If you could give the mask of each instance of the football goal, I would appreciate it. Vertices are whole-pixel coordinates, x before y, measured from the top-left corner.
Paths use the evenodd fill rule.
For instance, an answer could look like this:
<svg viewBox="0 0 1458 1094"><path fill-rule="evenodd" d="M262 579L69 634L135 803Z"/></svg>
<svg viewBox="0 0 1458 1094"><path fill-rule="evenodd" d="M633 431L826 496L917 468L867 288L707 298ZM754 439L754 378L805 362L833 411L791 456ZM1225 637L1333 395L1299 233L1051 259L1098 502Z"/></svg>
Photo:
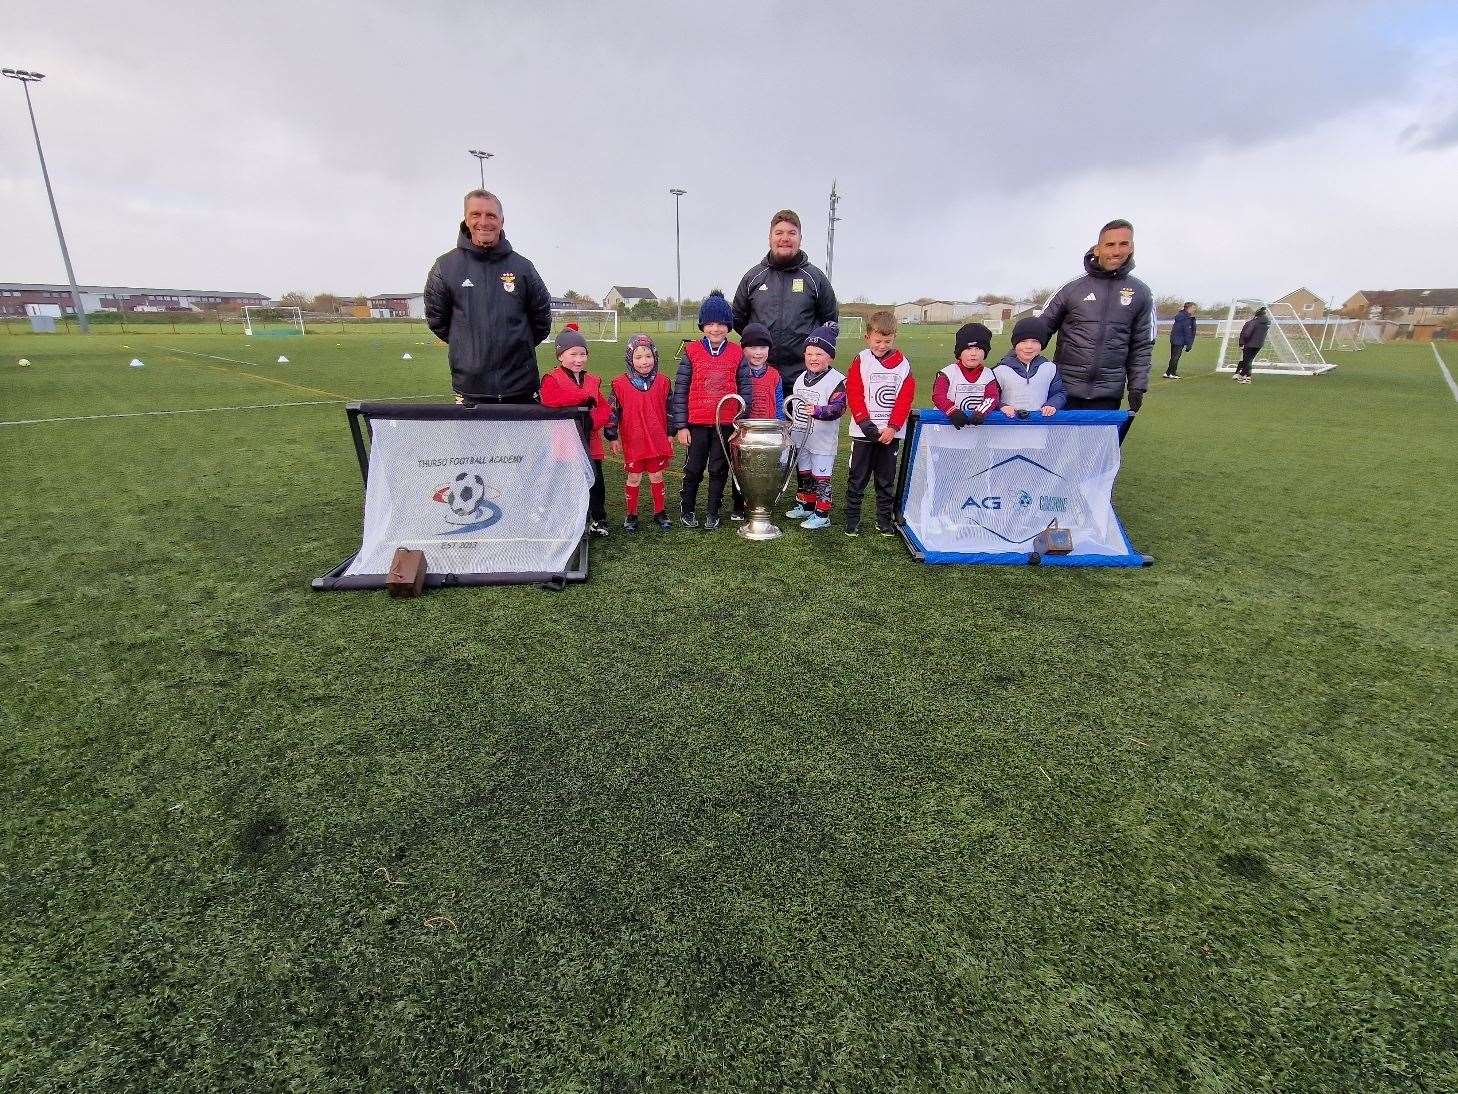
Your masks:
<svg viewBox="0 0 1458 1094"><path fill-rule="evenodd" d="M845 335L849 334L863 337L865 329L865 320L863 316L857 315L840 315L837 321L840 334Z"/></svg>
<svg viewBox="0 0 1458 1094"><path fill-rule="evenodd" d="M1264 308L1270 318L1264 343L1252 362L1252 372L1279 375L1319 375L1336 367L1328 363L1289 303L1269 304L1259 299L1241 299L1231 303L1226 319L1217 328L1220 340L1216 369L1220 372L1234 372L1241 355L1239 336L1244 325Z"/></svg>
<svg viewBox="0 0 1458 1094"><path fill-rule="evenodd" d="M1365 344L1360 328L1362 323L1358 320L1330 320L1324 325L1320 347L1325 350L1348 351L1358 351L1363 349Z"/></svg>
<svg viewBox="0 0 1458 1094"><path fill-rule="evenodd" d="M244 335L251 337L290 336L301 335L305 333L301 310L297 307L261 307L245 306L243 310Z"/></svg>
<svg viewBox="0 0 1458 1094"><path fill-rule="evenodd" d="M619 342L619 313L614 310L594 310L590 309L558 310L554 309L551 314L552 324L550 337L554 337L570 323L575 323L584 339L590 342Z"/></svg>

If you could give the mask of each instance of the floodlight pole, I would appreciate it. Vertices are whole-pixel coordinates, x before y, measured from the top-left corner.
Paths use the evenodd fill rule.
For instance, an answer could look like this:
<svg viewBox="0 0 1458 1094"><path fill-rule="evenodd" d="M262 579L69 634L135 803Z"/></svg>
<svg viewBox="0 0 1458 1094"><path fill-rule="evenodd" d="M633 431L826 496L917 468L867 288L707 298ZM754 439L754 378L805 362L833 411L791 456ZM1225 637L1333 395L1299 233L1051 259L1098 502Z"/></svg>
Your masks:
<svg viewBox="0 0 1458 1094"><path fill-rule="evenodd" d="M681 265L680 224L679 204L681 197L685 195L688 191L678 188L671 188L669 192L675 197L675 237L676 271L677 326L681 328L682 318Z"/></svg>
<svg viewBox="0 0 1458 1094"><path fill-rule="evenodd" d="M841 219L837 214L837 207L841 199L837 192L837 182L833 180L829 201L829 208L827 242L827 261L826 274L827 280L833 280L833 265L835 226Z"/></svg>
<svg viewBox="0 0 1458 1094"><path fill-rule="evenodd" d="M89 333L89 325L71 263L50 181L29 91L29 84L44 79L44 74L16 69L6 68L0 71L3 76L17 80L22 83L48 198L72 295L73 306L81 333Z"/></svg>
<svg viewBox="0 0 1458 1094"><path fill-rule="evenodd" d="M488 159L493 158L493 153L473 149L468 151L470 155L477 158L480 171L480 188L485 191L484 172L484 162Z"/></svg>

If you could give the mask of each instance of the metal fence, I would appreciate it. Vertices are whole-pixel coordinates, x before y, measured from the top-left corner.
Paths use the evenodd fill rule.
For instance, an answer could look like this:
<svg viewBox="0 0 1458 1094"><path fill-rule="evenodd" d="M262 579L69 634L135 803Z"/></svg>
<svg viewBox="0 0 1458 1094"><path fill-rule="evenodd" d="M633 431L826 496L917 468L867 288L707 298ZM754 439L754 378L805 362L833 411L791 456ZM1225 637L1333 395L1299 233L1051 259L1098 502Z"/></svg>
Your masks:
<svg viewBox="0 0 1458 1094"><path fill-rule="evenodd" d="M145 313L87 312L92 334L245 334L242 315L206 313L168 312ZM303 320L305 334L329 334L378 332L383 329L393 328L426 331L424 318L365 318L304 313ZM31 334L32 330L29 316L0 316L0 333L8 335ZM80 333L74 315L63 315L54 319L58 333Z"/></svg>

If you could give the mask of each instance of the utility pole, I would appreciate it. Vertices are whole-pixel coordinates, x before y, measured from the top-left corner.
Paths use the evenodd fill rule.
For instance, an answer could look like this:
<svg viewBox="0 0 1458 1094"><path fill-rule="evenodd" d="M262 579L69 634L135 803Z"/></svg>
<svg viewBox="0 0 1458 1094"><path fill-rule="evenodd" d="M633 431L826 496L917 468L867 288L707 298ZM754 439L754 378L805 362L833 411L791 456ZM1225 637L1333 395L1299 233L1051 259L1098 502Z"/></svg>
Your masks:
<svg viewBox="0 0 1458 1094"><path fill-rule="evenodd" d="M682 319L681 265L680 222L679 204L681 197L685 195L688 191L678 188L671 188L669 192L675 197L675 236L677 317L676 330L681 329Z"/></svg>
<svg viewBox="0 0 1458 1094"><path fill-rule="evenodd" d="M488 159L493 158L494 154L489 152L474 149L468 150L470 155L477 158L480 171L480 188L485 191L484 170L484 162Z"/></svg>
<svg viewBox="0 0 1458 1094"><path fill-rule="evenodd" d="M25 89L25 96L48 198L72 295L73 307L81 333L89 333L89 324L74 273L65 240L44 157L29 90L29 84L45 79L43 74L18 69L4 68L0 72L3 76L20 81Z"/></svg>
<svg viewBox="0 0 1458 1094"><path fill-rule="evenodd" d="M842 218L837 215L837 208L841 198L837 191L837 182L833 180L829 201L829 209L827 239L827 260L826 275L828 280L833 279L833 267L835 226Z"/></svg>

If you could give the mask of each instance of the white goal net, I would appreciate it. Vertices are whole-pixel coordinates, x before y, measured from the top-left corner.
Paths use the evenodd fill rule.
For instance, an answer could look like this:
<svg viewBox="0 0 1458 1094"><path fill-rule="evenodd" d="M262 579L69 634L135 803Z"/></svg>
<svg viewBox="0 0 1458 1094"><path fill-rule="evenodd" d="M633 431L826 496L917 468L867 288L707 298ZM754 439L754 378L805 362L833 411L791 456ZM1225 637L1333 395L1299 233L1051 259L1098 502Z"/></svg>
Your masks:
<svg viewBox="0 0 1458 1094"><path fill-rule="evenodd" d="M1362 335L1360 320L1330 320L1325 325L1322 332L1321 346L1322 350L1357 351L1364 349L1365 342Z"/></svg>
<svg viewBox="0 0 1458 1094"><path fill-rule="evenodd" d="M248 306L243 309L244 334L251 337L286 336L301 335L305 333L301 310L297 307L258 307Z"/></svg>
<svg viewBox="0 0 1458 1094"><path fill-rule="evenodd" d="M589 309L567 310L554 309L551 314L552 318L552 326L549 338L553 338L569 324L575 324L585 340L603 342L619 342L619 313L614 310L595 310Z"/></svg>
<svg viewBox="0 0 1458 1094"><path fill-rule="evenodd" d="M1263 310L1268 314L1269 323L1264 342L1253 358L1251 369L1254 373L1296 375L1317 375L1333 369L1335 365L1325 361L1319 348L1289 303L1268 304L1258 299L1242 299L1231 303L1226 319L1216 326L1220 341L1216 367L1219 372L1234 372L1242 354L1239 338L1245 324Z"/></svg>

